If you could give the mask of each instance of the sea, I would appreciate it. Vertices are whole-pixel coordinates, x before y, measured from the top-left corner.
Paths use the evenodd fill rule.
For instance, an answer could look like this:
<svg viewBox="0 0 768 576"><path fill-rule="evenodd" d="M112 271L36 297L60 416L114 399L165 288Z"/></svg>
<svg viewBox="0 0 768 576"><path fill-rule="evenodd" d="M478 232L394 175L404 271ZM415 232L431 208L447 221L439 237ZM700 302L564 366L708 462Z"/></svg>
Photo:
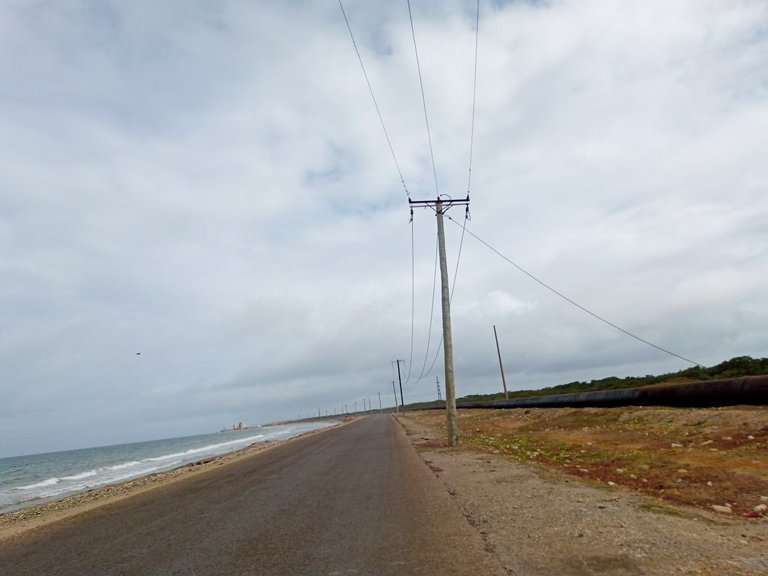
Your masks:
<svg viewBox="0 0 768 576"><path fill-rule="evenodd" d="M65 451L17 457L0 458L0 514L63 498L81 492L158 472L170 470L180 466L235 451L255 443L289 439L310 431L338 424L326 422L303 422L224 431L210 434Z"/></svg>

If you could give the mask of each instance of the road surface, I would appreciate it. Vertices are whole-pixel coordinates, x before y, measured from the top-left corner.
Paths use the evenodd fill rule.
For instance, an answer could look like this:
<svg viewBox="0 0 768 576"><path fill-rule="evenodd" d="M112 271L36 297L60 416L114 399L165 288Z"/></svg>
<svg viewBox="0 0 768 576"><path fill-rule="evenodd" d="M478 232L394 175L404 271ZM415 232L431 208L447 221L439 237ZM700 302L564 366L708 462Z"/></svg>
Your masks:
<svg viewBox="0 0 768 576"><path fill-rule="evenodd" d="M399 425L388 415L368 417L338 428L292 441L280 447L103 507L0 543L0 573L4 576L29 575L194 575L259 576L378 575L491 575L504 573L494 556L486 552L484 542L409 443Z"/></svg>

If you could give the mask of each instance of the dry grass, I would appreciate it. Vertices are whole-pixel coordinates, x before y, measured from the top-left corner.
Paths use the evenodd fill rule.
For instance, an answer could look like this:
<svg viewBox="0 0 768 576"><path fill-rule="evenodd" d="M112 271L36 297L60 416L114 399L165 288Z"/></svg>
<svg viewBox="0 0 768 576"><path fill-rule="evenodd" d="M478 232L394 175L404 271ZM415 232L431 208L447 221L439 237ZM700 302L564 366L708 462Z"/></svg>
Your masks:
<svg viewBox="0 0 768 576"><path fill-rule="evenodd" d="M677 504L708 508L714 505L730 505L735 514L752 514L755 506L767 503L760 498L768 497L768 407L736 407L709 409L687 409L625 407L621 408L546 408L499 410L459 410L460 441L464 446L500 454L513 459L559 469L566 474L601 483L620 486ZM432 427L444 427L444 412L420 412L416 418Z"/></svg>

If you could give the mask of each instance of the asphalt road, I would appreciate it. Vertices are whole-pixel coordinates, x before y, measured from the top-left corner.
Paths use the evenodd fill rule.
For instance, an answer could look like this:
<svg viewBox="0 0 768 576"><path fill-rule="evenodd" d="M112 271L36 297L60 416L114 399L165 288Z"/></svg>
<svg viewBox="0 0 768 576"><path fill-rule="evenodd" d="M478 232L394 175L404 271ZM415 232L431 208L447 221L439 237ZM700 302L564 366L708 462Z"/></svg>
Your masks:
<svg viewBox="0 0 768 576"><path fill-rule="evenodd" d="M0 573L4 576L27 575L227 575L291 576L298 575L492 575L505 573L443 487L412 448L399 425L387 415L369 417L338 428L295 440L283 446L91 511L0 544Z"/></svg>

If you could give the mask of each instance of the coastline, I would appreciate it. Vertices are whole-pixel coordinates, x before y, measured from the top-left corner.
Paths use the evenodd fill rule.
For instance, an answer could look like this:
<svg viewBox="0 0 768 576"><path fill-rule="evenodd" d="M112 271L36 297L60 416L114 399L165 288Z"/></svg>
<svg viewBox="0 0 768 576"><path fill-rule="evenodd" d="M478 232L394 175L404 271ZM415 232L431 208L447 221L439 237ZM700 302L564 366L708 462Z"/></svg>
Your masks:
<svg viewBox="0 0 768 576"><path fill-rule="evenodd" d="M40 529L57 522L145 492L160 488L200 474L213 473L220 467L245 458L249 458L305 437L336 429L349 423L354 420L340 418L337 425L310 431L286 440L273 440L255 443L232 452L186 464L167 471L159 472L104 486L58 499L0 514L0 542L33 530Z"/></svg>

